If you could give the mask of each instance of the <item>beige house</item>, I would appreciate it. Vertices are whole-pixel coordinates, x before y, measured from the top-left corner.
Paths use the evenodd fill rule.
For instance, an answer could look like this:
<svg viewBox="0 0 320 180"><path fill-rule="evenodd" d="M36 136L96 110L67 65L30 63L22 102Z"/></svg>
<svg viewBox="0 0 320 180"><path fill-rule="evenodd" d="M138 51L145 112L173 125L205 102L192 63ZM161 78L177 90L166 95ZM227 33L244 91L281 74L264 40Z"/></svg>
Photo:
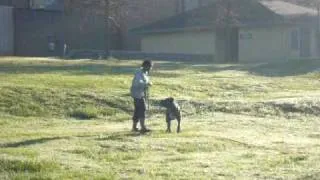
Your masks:
<svg viewBox="0 0 320 180"><path fill-rule="evenodd" d="M319 26L318 19L318 14L316 10L311 9L280 1L233 0L232 3L221 3L222 1L210 4L210 5L191 10L173 17L131 30L142 35L141 46L141 51L149 53L154 53L212 55L216 61L235 62L268 61L318 57L319 46L318 35Z"/></svg>
<svg viewBox="0 0 320 180"><path fill-rule="evenodd" d="M180 13L193 9L204 6L215 0L132 0L127 2L128 7L124 8L124 13L128 15L125 17L123 22L121 22L123 26L125 26L124 32L123 36L126 36L122 39L126 42L123 42L125 45L124 49L129 50L140 50L140 37L135 34L131 33L127 33L130 29L139 27L155 21L174 16Z"/></svg>

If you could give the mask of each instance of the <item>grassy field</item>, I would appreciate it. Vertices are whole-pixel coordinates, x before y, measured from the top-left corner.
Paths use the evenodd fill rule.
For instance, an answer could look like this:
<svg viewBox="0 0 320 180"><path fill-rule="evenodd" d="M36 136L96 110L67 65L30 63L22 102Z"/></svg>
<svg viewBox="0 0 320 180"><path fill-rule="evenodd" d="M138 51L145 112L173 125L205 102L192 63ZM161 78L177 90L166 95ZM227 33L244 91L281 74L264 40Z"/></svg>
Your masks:
<svg viewBox="0 0 320 180"><path fill-rule="evenodd" d="M69 61L41 58L22 58L2 57L0 63L0 179L319 179L320 172L320 60L304 60L278 63L234 65L161 62L156 62L152 77L154 85L151 91L151 107L147 123L153 132L145 135L130 132L131 126L132 101L128 93L133 74L141 62L112 60L104 61L76 60ZM183 112L182 133L165 133L164 110L156 106L158 100L170 96L175 97L182 106ZM176 128L175 121L172 128Z"/></svg>

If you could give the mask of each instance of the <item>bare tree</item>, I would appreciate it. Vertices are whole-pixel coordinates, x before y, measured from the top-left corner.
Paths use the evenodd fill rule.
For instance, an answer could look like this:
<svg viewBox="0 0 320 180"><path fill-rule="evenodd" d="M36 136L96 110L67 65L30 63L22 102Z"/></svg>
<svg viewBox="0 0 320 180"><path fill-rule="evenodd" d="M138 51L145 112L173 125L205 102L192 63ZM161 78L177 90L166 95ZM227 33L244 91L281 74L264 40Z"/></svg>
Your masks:
<svg viewBox="0 0 320 180"><path fill-rule="evenodd" d="M105 0L105 52L106 57L109 57L110 55L110 30L109 25L110 9L110 0Z"/></svg>
<svg viewBox="0 0 320 180"><path fill-rule="evenodd" d="M116 35L118 40L117 44L119 49L124 49L126 44L121 44L127 39L128 31L129 29L141 26L148 23L164 18L177 14L176 8L178 0L65 0L66 14L71 13L75 11L79 12L83 18L84 24L86 23L86 19L93 16L106 16L108 17L105 22L108 22L108 26L110 31L109 34ZM110 2L107 8L106 2Z"/></svg>
<svg viewBox="0 0 320 180"><path fill-rule="evenodd" d="M109 56L111 35L113 32L117 32L118 35L121 36L121 29L123 25L124 14L126 6L128 0L65 0L65 11L66 15L70 15L75 13L79 16L81 16L82 22L79 27L80 29L85 26L92 17L103 17L105 26L105 31L104 35L105 39L105 47L106 55Z"/></svg>
<svg viewBox="0 0 320 180"><path fill-rule="evenodd" d="M235 26L238 22L237 21L237 14L233 11L234 7L233 8L235 0L218 0L217 3L217 18L215 23L219 30L219 32L223 32L224 42L224 50L223 61L228 61L230 62L237 61L237 57L233 54L232 49L232 43L233 43L232 39L234 31L233 31Z"/></svg>

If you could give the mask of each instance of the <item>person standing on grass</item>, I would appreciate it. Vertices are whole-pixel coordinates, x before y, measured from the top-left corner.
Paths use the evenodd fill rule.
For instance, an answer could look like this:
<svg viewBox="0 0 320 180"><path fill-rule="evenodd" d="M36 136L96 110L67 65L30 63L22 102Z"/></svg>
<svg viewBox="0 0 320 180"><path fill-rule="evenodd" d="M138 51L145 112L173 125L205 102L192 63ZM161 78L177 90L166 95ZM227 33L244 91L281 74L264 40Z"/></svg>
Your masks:
<svg viewBox="0 0 320 180"><path fill-rule="evenodd" d="M137 132L138 130L137 125L139 121L140 123L141 131L142 133L151 131L147 128L145 124L146 112L147 107L146 102L148 94L148 89L152 84L150 81L149 77L149 73L151 70L153 66L152 62L149 60L145 60L142 64L141 68L135 73L130 90L131 97L133 98L134 102L134 113L132 118L133 122L132 131Z"/></svg>

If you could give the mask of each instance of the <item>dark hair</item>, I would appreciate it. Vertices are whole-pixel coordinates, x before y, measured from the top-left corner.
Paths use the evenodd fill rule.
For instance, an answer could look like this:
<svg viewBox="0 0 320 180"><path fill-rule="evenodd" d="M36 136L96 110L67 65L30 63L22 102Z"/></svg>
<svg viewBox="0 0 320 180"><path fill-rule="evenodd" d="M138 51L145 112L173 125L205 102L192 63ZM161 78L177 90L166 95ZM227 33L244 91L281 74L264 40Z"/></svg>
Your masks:
<svg viewBox="0 0 320 180"><path fill-rule="evenodd" d="M152 63L151 60L146 60L142 63L142 67L152 67Z"/></svg>

